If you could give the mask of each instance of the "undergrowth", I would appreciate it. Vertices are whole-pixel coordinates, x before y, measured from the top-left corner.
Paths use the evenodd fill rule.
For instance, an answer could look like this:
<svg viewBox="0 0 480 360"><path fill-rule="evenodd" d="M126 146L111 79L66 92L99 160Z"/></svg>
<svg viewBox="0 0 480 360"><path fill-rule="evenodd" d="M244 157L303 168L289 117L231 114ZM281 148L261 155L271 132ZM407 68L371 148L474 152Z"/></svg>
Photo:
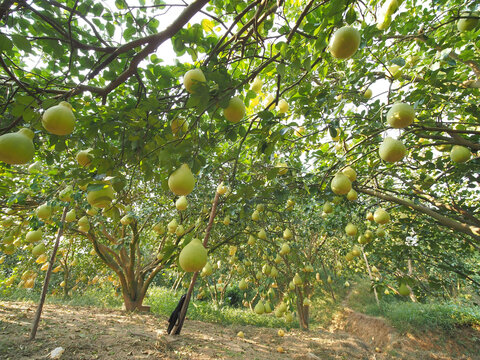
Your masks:
<svg viewBox="0 0 480 360"><path fill-rule="evenodd" d="M298 322L294 321L293 323L287 324L283 318L276 318L273 313L269 314L259 315L248 309L242 309L225 306L221 307L216 307L212 302L200 301L192 301L189 306L187 316L189 319L219 323L227 325L233 324L238 325L251 325L265 327L298 327ZM151 306L152 313L166 316L170 316L182 294L173 292L168 289L160 287L151 287L148 293L148 297L144 303Z"/></svg>
<svg viewBox="0 0 480 360"><path fill-rule="evenodd" d="M368 314L374 316L380 316L386 318L391 325L401 332L409 331L414 332L429 330L438 330L442 329L447 331L456 327L475 326L480 326L480 308L476 306L466 305L443 301L445 302L434 301L429 303L411 302L409 298L402 298L395 296L385 296L381 299L379 307L375 302L373 294L370 291L368 283L361 281L347 298L347 305L356 311Z"/></svg>

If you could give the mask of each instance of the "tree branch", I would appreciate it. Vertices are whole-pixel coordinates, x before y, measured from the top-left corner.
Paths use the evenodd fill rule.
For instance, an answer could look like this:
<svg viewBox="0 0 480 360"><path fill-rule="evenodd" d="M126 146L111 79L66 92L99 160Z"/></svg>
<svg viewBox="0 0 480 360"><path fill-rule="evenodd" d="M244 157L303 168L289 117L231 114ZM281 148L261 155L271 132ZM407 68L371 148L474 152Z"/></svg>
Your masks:
<svg viewBox="0 0 480 360"><path fill-rule="evenodd" d="M440 224L448 227L454 230L462 233L468 235L480 243L480 227L475 226L466 224L454 219L444 216L433 210L425 206L416 204L387 194L382 193L374 189L360 188L355 189L359 192L369 195L394 203L411 208L419 212L427 215L437 220Z"/></svg>
<svg viewBox="0 0 480 360"><path fill-rule="evenodd" d="M163 31L159 33L139 39L133 41L118 48L103 62L88 75L89 80L95 76L110 63L121 54L143 45L147 44L147 46L133 57L127 70L126 70L108 85L103 90L103 95L106 95L128 79L128 78L134 74L139 63L158 48L164 41L174 36L196 13L200 11L203 6L208 3L208 0L196 0L188 6L172 24Z"/></svg>

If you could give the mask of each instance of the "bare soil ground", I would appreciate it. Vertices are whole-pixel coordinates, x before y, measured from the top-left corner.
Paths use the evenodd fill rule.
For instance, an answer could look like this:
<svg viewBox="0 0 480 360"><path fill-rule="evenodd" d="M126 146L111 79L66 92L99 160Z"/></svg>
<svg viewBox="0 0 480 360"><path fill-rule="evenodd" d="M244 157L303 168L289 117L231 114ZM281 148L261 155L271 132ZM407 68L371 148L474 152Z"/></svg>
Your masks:
<svg viewBox="0 0 480 360"><path fill-rule="evenodd" d="M450 334L425 334L420 337L409 334L401 335L397 333L382 320L357 313L347 309L337 316L329 330L316 329L309 332L303 332L298 330L288 331L283 338L277 335L278 329L262 328L250 326L229 326L186 320L181 336L166 335L167 319L150 314L128 314L119 310L53 305L45 306L36 341L29 342L28 337L36 308L35 304L22 302L0 302L0 359L47 359L50 352L57 347L66 348L62 358L70 360L83 359L121 360L125 359L204 360L239 359L260 360L370 359L480 359L480 331L472 329L459 329ZM241 330L246 334L243 340L235 335ZM284 349L283 353L277 352L278 345Z"/></svg>

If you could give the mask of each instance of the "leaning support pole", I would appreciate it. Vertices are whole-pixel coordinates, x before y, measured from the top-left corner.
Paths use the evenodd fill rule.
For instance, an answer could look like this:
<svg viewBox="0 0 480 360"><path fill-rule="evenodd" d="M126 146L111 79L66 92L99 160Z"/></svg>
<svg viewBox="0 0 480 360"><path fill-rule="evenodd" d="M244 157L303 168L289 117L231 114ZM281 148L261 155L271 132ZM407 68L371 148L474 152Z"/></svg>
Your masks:
<svg viewBox="0 0 480 360"><path fill-rule="evenodd" d="M33 340L35 339L42 311L48 289L49 282L55 260L59 244L60 239L63 234L65 219L68 210L68 206L64 207L59 228L53 250L45 277L42 291L40 301L37 308L30 335L29 340Z"/></svg>
<svg viewBox="0 0 480 360"><path fill-rule="evenodd" d="M178 321L175 325L172 330L172 334L179 335L183 326L189 304L190 299L195 285L196 280L198 276L198 272L195 272L192 278L187 292L186 297L179 316ZM210 213L209 222L207 226L203 243L203 245L205 248L208 242L216 213L220 195L218 192L216 192L212 206L212 208Z"/></svg>

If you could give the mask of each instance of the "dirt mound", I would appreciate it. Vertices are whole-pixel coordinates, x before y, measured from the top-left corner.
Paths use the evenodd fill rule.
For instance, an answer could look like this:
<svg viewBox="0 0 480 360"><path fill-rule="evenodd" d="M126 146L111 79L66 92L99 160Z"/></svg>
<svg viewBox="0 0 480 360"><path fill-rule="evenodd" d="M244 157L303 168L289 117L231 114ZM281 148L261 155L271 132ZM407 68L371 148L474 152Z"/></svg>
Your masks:
<svg viewBox="0 0 480 360"><path fill-rule="evenodd" d="M384 319L370 316L356 312L349 308L345 308L342 312L338 313L334 319L330 328L331 331L336 331L341 330L354 335L358 337L371 346L383 348L394 341L398 337L395 329L388 325Z"/></svg>
<svg viewBox="0 0 480 360"><path fill-rule="evenodd" d="M343 331L362 340L366 344L382 354L388 354L387 358L409 359L466 360L475 360L480 359L480 331L475 329L467 328L454 329L449 332L436 331L399 334L385 319L366 315L346 307L334 317L329 331L336 332ZM378 358L383 358L380 354Z"/></svg>

